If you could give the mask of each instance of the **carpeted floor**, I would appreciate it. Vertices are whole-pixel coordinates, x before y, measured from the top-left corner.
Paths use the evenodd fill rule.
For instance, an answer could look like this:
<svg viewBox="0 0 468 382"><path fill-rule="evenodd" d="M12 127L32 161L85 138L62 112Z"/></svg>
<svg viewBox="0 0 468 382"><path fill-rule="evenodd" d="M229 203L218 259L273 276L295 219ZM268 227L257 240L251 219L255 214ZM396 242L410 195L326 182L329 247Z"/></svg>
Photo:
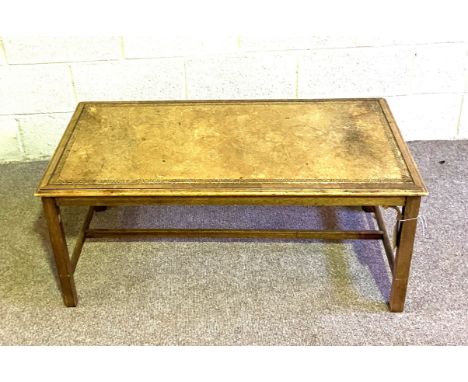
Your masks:
<svg viewBox="0 0 468 382"><path fill-rule="evenodd" d="M372 241L324 242L316 241L238 240L214 240L90 241L86 243L75 275L79 298L78 308L64 308L58 288L40 202L33 194L46 162L0 164L0 344L7 345L80 345L301 345L468 344L467 316L468 194L468 141L411 142L411 147L431 194L424 200L421 211L428 224L424 234L419 226L405 313L390 314L385 304L391 286L382 244ZM150 227L307 228L319 227L368 228L374 224L372 214L365 214L358 208L246 207L163 206L152 207L113 208L98 214L93 226L107 227L126 226ZM85 208L67 207L62 211L71 247L85 213ZM395 212L388 210L385 217L391 222Z"/></svg>

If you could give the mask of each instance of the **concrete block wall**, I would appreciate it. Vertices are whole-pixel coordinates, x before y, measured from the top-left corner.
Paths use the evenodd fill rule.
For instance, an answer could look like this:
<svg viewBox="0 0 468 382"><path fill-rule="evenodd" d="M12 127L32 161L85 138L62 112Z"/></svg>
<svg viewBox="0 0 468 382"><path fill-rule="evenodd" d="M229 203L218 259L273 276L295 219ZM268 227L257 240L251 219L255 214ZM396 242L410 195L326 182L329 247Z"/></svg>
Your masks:
<svg viewBox="0 0 468 382"><path fill-rule="evenodd" d="M302 36L271 37L230 35L205 38L156 36L146 37L127 36L73 37L0 37L0 162L44 159L50 157L77 103L88 100L122 100L284 98L386 97L406 139L468 139L468 38L462 36L448 40L433 38L352 37Z"/></svg>

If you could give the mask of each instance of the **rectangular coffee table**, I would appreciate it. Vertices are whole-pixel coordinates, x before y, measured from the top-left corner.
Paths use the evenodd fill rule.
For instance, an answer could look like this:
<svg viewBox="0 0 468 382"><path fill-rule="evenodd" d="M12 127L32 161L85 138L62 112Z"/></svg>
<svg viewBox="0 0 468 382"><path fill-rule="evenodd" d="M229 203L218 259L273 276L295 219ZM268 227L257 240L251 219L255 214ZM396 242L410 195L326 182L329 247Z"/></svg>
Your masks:
<svg viewBox="0 0 468 382"><path fill-rule="evenodd" d="M389 301L390 311L397 312L403 311L421 196L428 195L422 179L384 99L337 99L329 100L183 101L141 102L87 102L79 104L35 194L42 199L65 306L77 306L77 296L73 275L86 238L130 237L140 236L161 237L246 237L296 239L382 239L392 273L392 283ZM321 206L363 206L365 211L374 213L379 227L375 230L331 231L314 230L136 229L89 229L94 212L107 206L156 205L160 204L205 205L286 205ZM71 258L68 252L59 205L90 206ZM390 242L379 206L402 206L401 217L397 222L398 232L395 246Z"/></svg>

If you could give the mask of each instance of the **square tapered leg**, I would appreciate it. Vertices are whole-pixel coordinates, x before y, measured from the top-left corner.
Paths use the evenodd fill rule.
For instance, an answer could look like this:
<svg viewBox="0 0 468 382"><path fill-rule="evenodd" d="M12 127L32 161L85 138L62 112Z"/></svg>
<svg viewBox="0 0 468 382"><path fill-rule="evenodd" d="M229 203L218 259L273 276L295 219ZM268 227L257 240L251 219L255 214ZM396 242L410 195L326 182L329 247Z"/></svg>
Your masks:
<svg viewBox="0 0 468 382"><path fill-rule="evenodd" d="M60 210L54 198L42 198L44 212L47 222L51 244L55 260L57 270L61 287L64 304L69 307L73 307L77 305L77 297L72 268L69 255L60 214Z"/></svg>
<svg viewBox="0 0 468 382"><path fill-rule="evenodd" d="M402 312L404 308L408 279L409 279L410 267L416 230L420 203L420 197L408 197L404 206L402 219L399 232L399 244L396 253L391 291L389 305L391 312Z"/></svg>

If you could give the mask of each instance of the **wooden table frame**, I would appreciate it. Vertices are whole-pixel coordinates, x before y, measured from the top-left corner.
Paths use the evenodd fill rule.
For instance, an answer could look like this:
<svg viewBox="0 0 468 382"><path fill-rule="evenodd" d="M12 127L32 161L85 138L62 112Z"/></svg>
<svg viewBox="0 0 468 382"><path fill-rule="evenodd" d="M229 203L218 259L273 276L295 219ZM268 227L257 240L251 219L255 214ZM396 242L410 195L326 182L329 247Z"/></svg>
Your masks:
<svg viewBox="0 0 468 382"><path fill-rule="evenodd" d="M153 237L184 237L247 238L310 239L337 240L357 239L362 240L382 240L392 275L392 283L389 304L390 312L403 312L420 203L420 197L346 197L338 198L316 197L312 198L304 197L277 198L271 197L214 197L210 198L204 197L147 197L59 198L43 197L42 199L63 296L63 300L66 306L73 307L77 305L77 295L73 276L86 238ZM108 206L151 205L161 205L164 204L191 205L282 205L321 206L363 206L365 212L374 212L379 230L344 231L334 230L260 230L194 229L89 229L94 211L104 210ZM79 234L71 258L69 255L60 212L60 205L90 206ZM402 216L397 233L396 250L393 249L385 225L380 206L402 206Z"/></svg>
<svg viewBox="0 0 468 382"><path fill-rule="evenodd" d="M388 305L391 312L403 312L421 198L428 193L409 151L402 137L385 100L381 99L361 99L361 101L378 102L411 178L411 182L406 184L376 183L363 183L358 185L342 184L332 184L327 190L317 187L297 189L288 188L286 183L284 191L274 192L259 188L244 192L232 192L232 189L219 187L214 191L198 188L179 190L164 189L157 191L145 187L101 188L97 187L91 191L78 185L59 186L49 183L85 105L94 103L80 103L50 163L36 193L42 200L63 297L64 304L69 307L76 306L78 302L74 279L74 273L86 238L149 237L204 237L306 239L339 240L357 239L382 240L392 275L392 282ZM109 206L154 205L167 205L269 205L282 206L289 205L312 206L362 206L366 212L374 212L378 230L341 231L327 230L274 230L180 229L89 229L95 211L104 209ZM61 205L82 206L89 207L84 223L79 233L76 245L70 258L67 246L60 210ZM390 241L381 211L380 206L389 207L402 207L401 216L397 222L397 234L395 249ZM220 103L250 103L271 101L256 100L254 101L217 101ZM169 101L174 104L181 103L199 103L216 101ZM311 102L314 100L296 100L294 102ZM293 102L288 100L275 100L275 102ZM139 102L127 103L138 105Z"/></svg>

